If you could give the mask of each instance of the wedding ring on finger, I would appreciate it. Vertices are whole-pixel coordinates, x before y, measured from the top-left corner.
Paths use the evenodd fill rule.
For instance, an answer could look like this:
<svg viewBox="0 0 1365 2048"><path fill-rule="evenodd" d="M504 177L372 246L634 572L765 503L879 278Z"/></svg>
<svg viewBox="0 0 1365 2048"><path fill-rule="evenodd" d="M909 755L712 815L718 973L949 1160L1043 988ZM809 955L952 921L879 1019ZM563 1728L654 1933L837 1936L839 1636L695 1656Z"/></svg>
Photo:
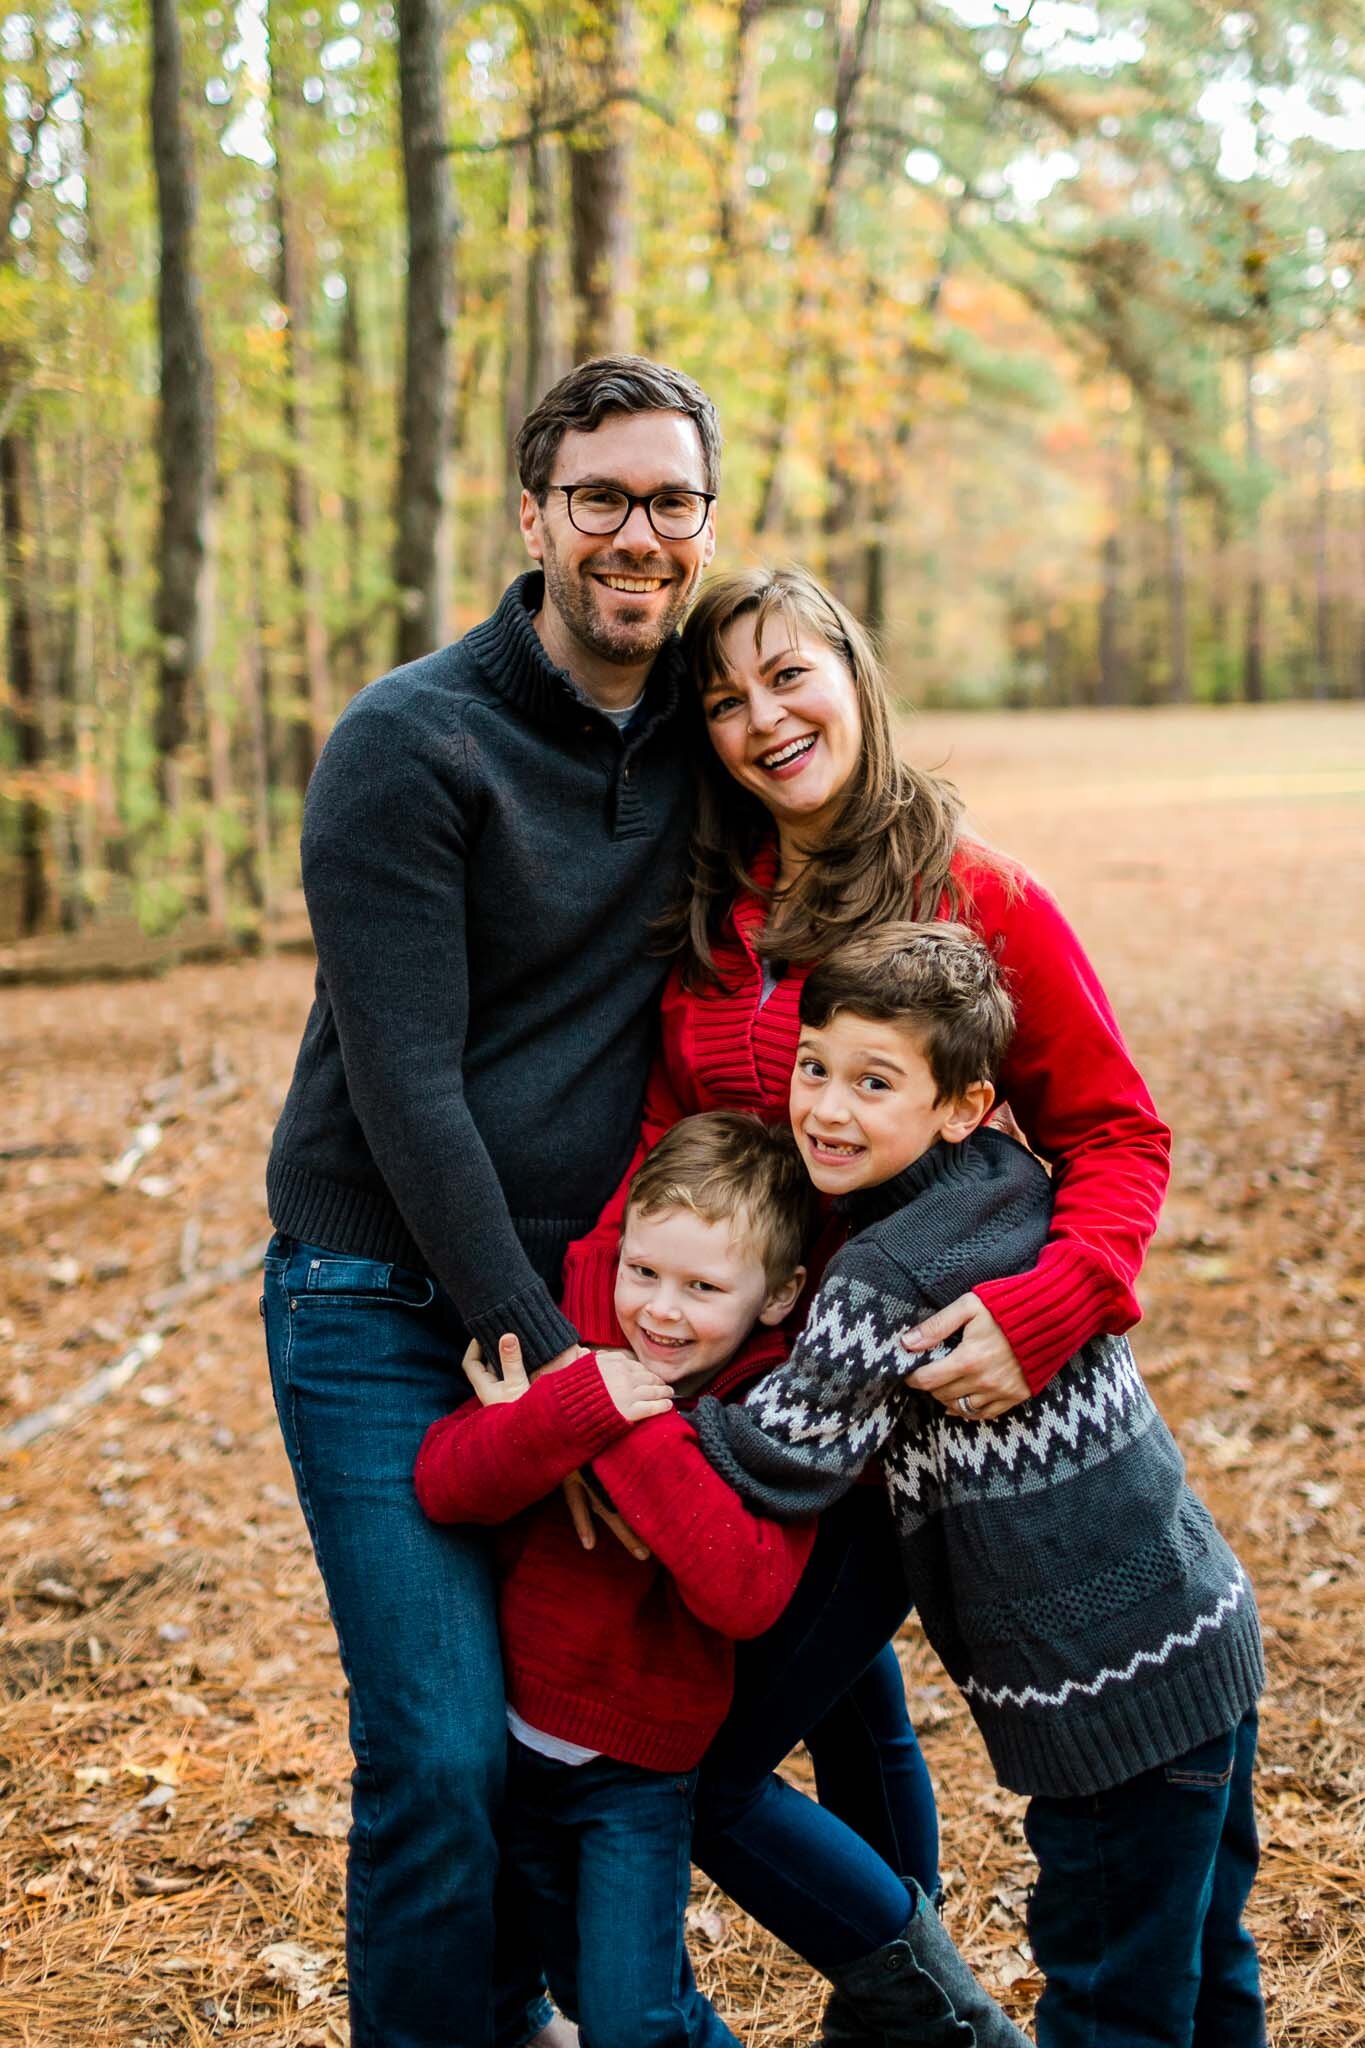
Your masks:
<svg viewBox="0 0 1365 2048"><path fill-rule="evenodd" d="M960 1415L966 1418L972 1418L976 1412L976 1406L974 1398L971 1394L965 1394L958 1399L956 1404Z"/></svg>

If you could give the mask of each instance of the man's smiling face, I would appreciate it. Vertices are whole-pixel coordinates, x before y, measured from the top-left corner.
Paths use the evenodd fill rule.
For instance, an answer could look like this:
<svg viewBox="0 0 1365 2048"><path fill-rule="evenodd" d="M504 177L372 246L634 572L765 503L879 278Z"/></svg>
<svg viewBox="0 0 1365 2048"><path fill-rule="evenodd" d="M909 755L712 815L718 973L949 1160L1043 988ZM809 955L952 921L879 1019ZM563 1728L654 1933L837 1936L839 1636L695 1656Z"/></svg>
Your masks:
<svg viewBox="0 0 1365 2048"><path fill-rule="evenodd" d="M624 667L647 667L681 619L715 547L713 507L700 533L687 540L667 540L654 533L643 505L633 507L624 526L612 536L579 533L570 520L561 485L611 485L636 496L671 490L705 492L708 484L698 428L685 414L660 410L607 416L593 432L566 431L556 454L550 487L543 504L523 491L520 525L530 554L544 566L547 607L566 636L597 660ZM558 631L545 636L549 650L562 660L568 651Z"/></svg>

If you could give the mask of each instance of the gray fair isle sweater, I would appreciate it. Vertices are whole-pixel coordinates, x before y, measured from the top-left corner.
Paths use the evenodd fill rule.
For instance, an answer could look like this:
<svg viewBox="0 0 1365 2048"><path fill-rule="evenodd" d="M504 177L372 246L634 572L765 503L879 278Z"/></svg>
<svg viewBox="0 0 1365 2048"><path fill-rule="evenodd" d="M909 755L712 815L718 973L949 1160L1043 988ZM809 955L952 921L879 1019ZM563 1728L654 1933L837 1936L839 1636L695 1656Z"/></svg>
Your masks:
<svg viewBox="0 0 1365 2048"><path fill-rule="evenodd" d="M854 1236L832 1261L789 1361L760 1380L741 1406L702 1400L694 1419L709 1460L751 1506L778 1518L811 1515L840 1497L870 1458L881 1455L911 1592L929 1640L969 1703L1002 1784L1024 1795L1090 1795L1171 1760L1235 1724L1260 1694L1264 1673L1254 1596L1245 1572L1184 1478L1183 1462L1122 1337L1097 1336L1040 1393L992 1423L961 1419L909 1382L898 1333L984 1280L1031 1266L1048 1232L1051 1187L1041 1165L1014 1141L987 1129L957 1147L938 1145L891 1182L854 1198Z"/></svg>

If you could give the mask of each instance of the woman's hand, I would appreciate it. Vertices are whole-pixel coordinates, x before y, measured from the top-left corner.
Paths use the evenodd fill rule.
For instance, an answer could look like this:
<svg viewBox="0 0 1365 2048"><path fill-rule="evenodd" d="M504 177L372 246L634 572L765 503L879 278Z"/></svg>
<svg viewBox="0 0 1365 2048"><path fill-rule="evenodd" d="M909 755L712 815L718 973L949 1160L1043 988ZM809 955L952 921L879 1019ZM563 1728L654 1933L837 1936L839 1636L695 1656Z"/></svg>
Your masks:
<svg viewBox="0 0 1365 2048"><path fill-rule="evenodd" d="M933 1349L961 1329L962 1340L947 1359L919 1367L908 1365L907 1374L916 1388L929 1393L954 1413L970 1420L994 1420L1031 1396L1031 1391L1005 1334L987 1308L974 1293L967 1293L900 1336L900 1344L910 1354Z"/></svg>

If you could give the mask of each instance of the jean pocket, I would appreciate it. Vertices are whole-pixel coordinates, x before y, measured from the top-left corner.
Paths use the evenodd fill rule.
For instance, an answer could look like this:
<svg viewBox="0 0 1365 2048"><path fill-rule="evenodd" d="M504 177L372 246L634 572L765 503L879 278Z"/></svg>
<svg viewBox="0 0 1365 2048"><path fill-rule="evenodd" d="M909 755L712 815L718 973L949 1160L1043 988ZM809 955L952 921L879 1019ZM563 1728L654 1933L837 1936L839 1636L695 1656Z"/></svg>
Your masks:
<svg viewBox="0 0 1365 2048"><path fill-rule="evenodd" d="M387 1262L333 1255L306 1253L291 1263L287 1278L292 1306L335 1304L342 1301L359 1305L369 1302L419 1308L430 1306L436 1297L436 1283L427 1275Z"/></svg>
<svg viewBox="0 0 1365 2048"><path fill-rule="evenodd" d="M1173 1786L1201 1790L1218 1789L1228 1784L1235 1768L1235 1730L1229 1730L1175 1759L1163 1767L1164 1782Z"/></svg>

